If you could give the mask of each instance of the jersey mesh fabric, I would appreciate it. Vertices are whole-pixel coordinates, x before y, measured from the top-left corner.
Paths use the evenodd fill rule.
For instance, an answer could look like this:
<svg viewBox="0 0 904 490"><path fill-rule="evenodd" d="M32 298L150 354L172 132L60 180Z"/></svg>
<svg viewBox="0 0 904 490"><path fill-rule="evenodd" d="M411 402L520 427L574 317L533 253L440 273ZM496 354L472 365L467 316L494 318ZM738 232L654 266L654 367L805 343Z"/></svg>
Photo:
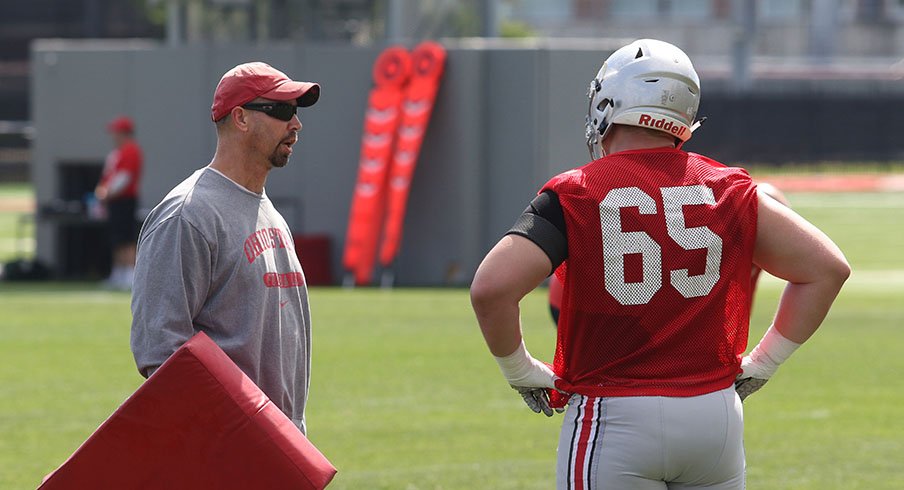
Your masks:
<svg viewBox="0 0 904 490"><path fill-rule="evenodd" d="M619 152L553 178L543 187L557 192L565 215L569 257L556 271L564 287L554 366L560 390L590 396L694 396L729 387L740 370L740 357L747 344L751 284L750 275L756 232L756 188L745 170L725 166L706 157L674 149ZM553 403L561 407L567 399L553 391Z"/></svg>

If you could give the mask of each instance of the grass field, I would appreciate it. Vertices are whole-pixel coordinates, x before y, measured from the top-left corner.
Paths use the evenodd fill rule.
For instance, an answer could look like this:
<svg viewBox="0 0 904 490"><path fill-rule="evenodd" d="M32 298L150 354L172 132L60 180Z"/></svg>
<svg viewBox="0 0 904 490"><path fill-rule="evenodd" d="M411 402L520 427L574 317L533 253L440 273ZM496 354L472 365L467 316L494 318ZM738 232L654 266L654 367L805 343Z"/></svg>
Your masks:
<svg viewBox="0 0 904 490"><path fill-rule="evenodd" d="M532 414L503 381L480 336L464 289L352 290L317 288L311 290L314 337L313 379L308 415L309 437L341 470L330 489L545 489L554 488L554 460L560 420ZM904 425L901 375L904 371L904 305L904 229L904 194L791 194L793 206L836 239L855 269L823 328L781 369L776 378L746 403L746 439L749 489L904 489ZM0 284L0 489L35 488L43 476L61 463L141 383L128 348L130 314L128 294L102 291L93 284ZM523 315L527 343L536 356L549 360L555 340L542 290L524 300ZM758 339L768 323L782 284L764 277L756 301L751 336Z"/></svg>
<svg viewBox="0 0 904 490"><path fill-rule="evenodd" d="M24 184L1 184L0 189L0 264L15 257L17 253L28 252L34 249L33 236L33 228L28 220L28 226L20 230L28 237L18 237L20 220L33 206L33 193L30 187Z"/></svg>

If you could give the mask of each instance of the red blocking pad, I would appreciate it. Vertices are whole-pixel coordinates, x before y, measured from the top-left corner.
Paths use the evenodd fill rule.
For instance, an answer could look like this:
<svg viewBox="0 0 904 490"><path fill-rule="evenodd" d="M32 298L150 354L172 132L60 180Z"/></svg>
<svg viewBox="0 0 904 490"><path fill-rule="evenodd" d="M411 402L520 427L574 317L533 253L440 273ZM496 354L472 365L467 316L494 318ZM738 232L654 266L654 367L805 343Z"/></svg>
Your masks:
<svg viewBox="0 0 904 490"><path fill-rule="evenodd" d="M322 489L332 480L337 470L305 437L298 429L205 333L198 333L180 348L75 451L64 464L44 479L39 490L101 488L234 489L275 488Z"/></svg>

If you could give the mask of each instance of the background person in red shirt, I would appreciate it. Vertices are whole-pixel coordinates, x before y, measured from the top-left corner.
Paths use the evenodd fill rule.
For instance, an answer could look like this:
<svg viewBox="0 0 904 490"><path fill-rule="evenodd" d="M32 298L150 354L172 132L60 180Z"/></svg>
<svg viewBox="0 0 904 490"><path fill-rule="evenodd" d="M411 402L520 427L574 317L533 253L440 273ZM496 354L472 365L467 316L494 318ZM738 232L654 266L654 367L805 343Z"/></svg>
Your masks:
<svg viewBox="0 0 904 490"><path fill-rule="evenodd" d="M113 252L111 274L107 281L108 286L118 289L131 289L134 273L138 227L136 220L136 212L142 165L142 152L134 136L134 124L130 118L122 116L111 121L107 128L114 142L115 147L107 156L101 178L95 190L95 197L106 207L109 230Z"/></svg>
<svg viewBox="0 0 904 490"><path fill-rule="evenodd" d="M552 416L554 409L568 404L560 435L557 460L557 487L563 489L610 488L681 488L744 489L743 399L764 385L780 365L817 330L851 270L842 253L826 235L776 200L761 195L745 170L725 166L709 158L679 149L691 137L699 101L699 78L686 54L671 44L643 38L618 50L608 58L590 84L586 135L593 162L553 177L479 266L471 287L471 299L481 331L506 380L535 412ZM529 355L521 335L519 301L555 271L564 284L553 369ZM754 264L788 282L771 327L751 353L745 357Z"/></svg>

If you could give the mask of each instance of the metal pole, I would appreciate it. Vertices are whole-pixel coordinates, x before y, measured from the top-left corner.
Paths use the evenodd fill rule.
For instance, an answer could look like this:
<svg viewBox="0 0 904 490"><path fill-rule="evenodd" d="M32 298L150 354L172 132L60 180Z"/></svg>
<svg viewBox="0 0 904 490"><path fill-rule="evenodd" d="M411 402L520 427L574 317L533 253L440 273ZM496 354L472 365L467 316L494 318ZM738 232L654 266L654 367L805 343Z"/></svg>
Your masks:
<svg viewBox="0 0 904 490"><path fill-rule="evenodd" d="M838 27L837 23L838 19L837 13L839 9L838 0L820 0L811 2L809 41L810 41L809 50L810 55L817 61L822 62L829 62L835 53L836 41Z"/></svg>
<svg viewBox="0 0 904 490"><path fill-rule="evenodd" d="M168 0L167 3L166 38L168 46L175 47L181 44L183 17L183 13L181 4L181 0Z"/></svg>
<svg viewBox="0 0 904 490"><path fill-rule="evenodd" d="M484 0L481 2L483 5L483 37L490 38L494 38L499 36L499 15L498 0Z"/></svg>
<svg viewBox="0 0 904 490"><path fill-rule="evenodd" d="M403 38L402 29L403 7L403 0L388 0L387 8L386 29L386 38L388 42L393 44L401 42Z"/></svg>
<svg viewBox="0 0 904 490"><path fill-rule="evenodd" d="M259 26L260 0L251 0L246 4L245 11L247 24L248 40L256 42L260 40Z"/></svg>
<svg viewBox="0 0 904 490"><path fill-rule="evenodd" d="M101 16L101 9L98 0L88 0L85 5L84 16L84 31L85 37L92 38L102 37L101 27L103 23Z"/></svg>
<svg viewBox="0 0 904 490"><path fill-rule="evenodd" d="M748 91L752 85L751 67L756 26L756 5L755 0L734 0L733 5L736 32L733 49L732 68L733 75L732 79L734 87L737 91L744 92Z"/></svg>

